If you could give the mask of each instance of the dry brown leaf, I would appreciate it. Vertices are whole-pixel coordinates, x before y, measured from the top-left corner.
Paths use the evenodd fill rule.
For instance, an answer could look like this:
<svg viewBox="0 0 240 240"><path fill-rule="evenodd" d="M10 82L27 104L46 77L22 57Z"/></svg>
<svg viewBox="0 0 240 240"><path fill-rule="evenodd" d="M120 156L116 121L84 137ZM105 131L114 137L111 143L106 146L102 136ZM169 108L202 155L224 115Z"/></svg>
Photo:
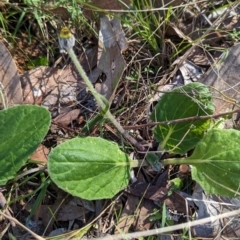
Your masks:
<svg viewBox="0 0 240 240"><path fill-rule="evenodd" d="M239 197L232 198L228 197L224 197L213 195L207 195L201 187L200 185L196 184L192 196L192 201L197 208L196 209L195 220L199 220L208 217L214 217L218 215L239 209L240 201ZM222 219L217 220L213 220L207 223L199 225L192 227L194 237L197 237L199 239L219 239L217 240L224 239L240 239L240 227L238 223L239 215L234 217L226 217ZM218 235L221 231L221 237Z"/></svg>
<svg viewBox="0 0 240 240"><path fill-rule="evenodd" d="M134 213L136 209L140 199L139 197L129 194L127 194L128 197L120 218L118 221L117 226L115 232L115 234L122 233L122 232L127 233L130 227L131 227L135 220L135 216Z"/></svg>
<svg viewBox="0 0 240 240"><path fill-rule="evenodd" d="M55 123L58 123L65 126L69 125L73 120L77 119L77 118L80 113L80 109L75 109L62 113L60 113L54 120Z"/></svg>
<svg viewBox="0 0 240 240"><path fill-rule="evenodd" d="M141 207L138 209L137 214L138 217L136 226L135 227L135 231L144 231L149 230L153 223L149 218L150 214L152 214L154 212L154 208L156 208L156 205L151 201L147 199L143 199L142 202Z"/></svg>
<svg viewBox="0 0 240 240"><path fill-rule="evenodd" d="M24 103L29 104L41 104L51 109L57 106L55 105L60 102L65 104L69 99L69 102L76 101L74 100L78 90L81 88L85 88L85 84L80 80L73 67L70 66L62 70L54 68L46 67L39 67L33 70L27 72L22 75L21 79L23 91L23 95ZM69 96L66 92L67 89L74 96Z"/></svg>
<svg viewBox="0 0 240 240"><path fill-rule="evenodd" d="M37 165L45 165L47 162L47 158L49 153L49 149L43 145L41 143L36 150L32 155L30 158L31 159L35 161L43 162L40 164Z"/></svg>
<svg viewBox="0 0 240 240"><path fill-rule="evenodd" d="M54 220L58 213L61 207L62 206L64 205L67 198L67 193L63 192L62 190L58 189L57 196L57 198L54 204L46 207L43 206L45 205L41 205L36 213L36 219L38 220L39 217L42 218L42 222L46 229L46 233L49 234L53 229ZM54 213L54 217L53 215Z"/></svg>
<svg viewBox="0 0 240 240"><path fill-rule="evenodd" d="M2 0L0 4L0 7L2 7L10 1L8 0Z"/></svg>
<svg viewBox="0 0 240 240"><path fill-rule="evenodd" d="M128 47L128 43L125 37L125 35L122 29L121 24L119 19L118 19L115 18L111 20L111 25L115 34L116 40L121 51L123 51L127 49Z"/></svg>
<svg viewBox="0 0 240 240"><path fill-rule="evenodd" d="M103 9L103 12L99 11L98 12L99 15L102 16L106 14L105 11L108 10L119 10L120 13L122 9L123 10L126 9L126 6L129 6L130 2L130 0L120 0L122 1L116 0L106 0L102 1L96 0L92 0L90 4L100 9ZM92 10L87 7L83 7L83 12L84 16L92 21L94 21L94 10Z"/></svg>
<svg viewBox="0 0 240 240"><path fill-rule="evenodd" d="M125 205L120 219L119 219L115 234L122 232L128 232L129 228L133 225L135 226L135 230L146 230L150 228L151 224L149 218L149 214L153 212L154 205L151 197L154 196L154 191L157 191L159 189L164 189L164 191L160 194L155 195L155 200L163 202L166 197L167 190L164 188L167 184L168 178L168 168L162 173L161 173L155 183L153 191L151 191L151 187L148 184L141 182L132 185L128 188L127 192L132 193L130 194L127 193L127 201ZM138 181L144 181L142 174L138 174ZM141 200L142 204L141 204L136 212L137 207L140 200ZM145 196L146 193L146 198Z"/></svg>
<svg viewBox="0 0 240 240"><path fill-rule="evenodd" d="M191 215L191 213L190 209L186 209L186 202L184 197L179 194L175 191L164 201L167 207L173 211L178 211L176 212L186 215L184 216L189 215L187 216Z"/></svg>
<svg viewBox="0 0 240 240"><path fill-rule="evenodd" d="M126 8L124 4L128 5L130 4L130 0L125 0L121 1L117 0L106 0L102 1L96 0L92 0L92 4L93 6L107 10L122 10Z"/></svg>
<svg viewBox="0 0 240 240"><path fill-rule="evenodd" d="M69 20L71 18L71 14L68 11L66 7L58 6L59 7L54 7L50 9L45 9L47 13L48 12L49 12L58 17L62 20Z"/></svg>
<svg viewBox="0 0 240 240"><path fill-rule="evenodd" d="M2 91L5 99L6 106L10 106L16 104L22 104L23 100L22 88L21 87L20 78L19 78L16 65L11 55L7 49L1 41L0 44L0 91ZM2 107L2 100L0 96L0 107Z"/></svg>
<svg viewBox="0 0 240 240"><path fill-rule="evenodd" d="M86 52L83 52L78 59L82 66L86 73L87 72L88 72L92 70L97 64L98 49L97 46L93 46L95 47L86 50Z"/></svg>
<svg viewBox="0 0 240 240"><path fill-rule="evenodd" d="M234 107L236 107L235 103L240 102L240 77L239 73L240 65L240 44L237 44L228 50L225 56L220 61L220 63L214 65L212 68L200 81L208 86L212 86L211 90L213 95L213 100L215 107L215 114L223 113L225 112L232 111ZM232 128L232 122L228 122L226 128Z"/></svg>
<svg viewBox="0 0 240 240"><path fill-rule="evenodd" d="M116 39L116 35L108 18L106 17L102 17L100 27L101 25L101 36L99 42L99 46L98 67L106 76L106 80L101 84L96 84L96 88L99 93L104 96L111 101L111 96L113 96L114 92L119 81L125 66L125 62L122 55L120 50Z"/></svg>
<svg viewBox="0 0 240 240"><path fill-rule="evenodd" d="M83 208L84 207L74 206L70 204L64 204L66 205L62 205L58 211L57 215L55 217L56 220L59 221L67 221L74 220L80 218L81 218L89 211ZM52 205L43 205L42 204L41 209L39 216L40 218L44 218L45 215L50 212L50 209L52 209Z"/></svg>
<svg viewBox="0 0 240 240"><path fill-rule="evenodd" d="M54 237L62 235L68 232L69 231L65 228L58 228L56 229L55 229L48 234L48 237Z"/></svg>
<svg viewBox="0 0 240 240"><path fill-rule="evenodd" d="M53 90L57 85L58 79L58 70L49 67L45 67L41 66L29 71L24 73L21 77L21 81L23 90L23 100L25 104L41 104L42 102L43 97Z"/></svg>
<svg viewBox="0 0 240 240"><path fill-rule="evenodd" d="M153 186L149 186L149 184L141 182L137 182L128 187L127 192L132 194L136 196L142 197L146 199L152 200L156 202L161 203L165 202L167 207L174 211L176 210L178 212L183 213L186 215L188 211L187 210L185 206L185 199L180 195L175 192L172 193L172 195L168 196L168 189L163 187Z"/></svg>
<svg viewBox="0 0 240 240"><path fill-rule="evenodd" d="M210 64L212 61L212 59L208 53L209 52L204 51L203 48L201 48L197 46L196 47L195 46L190 54L189 53L188 60L189 60L193 62L194 64L199 65L210 65Z"/></svg>

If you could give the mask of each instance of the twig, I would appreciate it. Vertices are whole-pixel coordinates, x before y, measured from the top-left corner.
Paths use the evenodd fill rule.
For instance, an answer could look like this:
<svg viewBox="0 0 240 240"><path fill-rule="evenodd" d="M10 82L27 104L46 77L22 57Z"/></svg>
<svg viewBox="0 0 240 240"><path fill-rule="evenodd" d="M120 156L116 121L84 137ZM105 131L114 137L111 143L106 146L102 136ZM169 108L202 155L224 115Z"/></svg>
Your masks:
<svg viewBox="0 0 240 240"><path fill-rule="evenodd" d="M209 18L202 12L204 11L201 11L201 10L198 6L196 2L197 1L194 1L194 5L197 10L202 16L206 21L207 22L208 22L211 27L213 25Z"/></svg>
<svg viewBox="0 0 240 240"><path fill-rule="evenodd" d="M123 234L112 235L100 238L96 238L96 240L109 240L126 239L130 239L144 237L148 236L157 235L165 233L192 227L198 225L204 224L206 223L215 221L219 219L223 219L224 218L233 216L238 215L240 214L240 209L233 211L217 215L218 216L213 216L198 220L191 222L190 222L179 224L172 226L161 228L150 230L139 232L138 232Z"/></svg>
<svg viewBox="0 0 240 240"><path fill-rule="evenodd" d="M149 126L163 125L167 125L179 123L191 121L194 121L207 119L214 118L214 119L223 116L229 115L240 112L240 109L236 109L236 110L228 112L217 114L202 116L196 116L179 119L172 120L159 122L154 122L145 124L141 124L136 126L136 125L127 126L123 126L124 129L136 129L143 128Z"/></svg>
<svg viewBox="0 0 240 240"><path fill-rule="evenodd" d="M5 209L6 215L11 216L10 210L9 212L7 205L6 207L7 202L3 194L2 193L1 191L0 194L0 205L2 209ZM10 222L13 228L14 227L17 226L14 224L16 223L10 220Z"/></svg>
<svg viewBox="0 0 240 240"><path fill-rule="evenodd" d="M8 215L3 213L3 212L0 211L0 215L4 216L5 218L9 219L9 220L14 222L28 232L36 239L41 240L45 240L45 239L35 233L26 227L15 218L12 217Z"/></svg>

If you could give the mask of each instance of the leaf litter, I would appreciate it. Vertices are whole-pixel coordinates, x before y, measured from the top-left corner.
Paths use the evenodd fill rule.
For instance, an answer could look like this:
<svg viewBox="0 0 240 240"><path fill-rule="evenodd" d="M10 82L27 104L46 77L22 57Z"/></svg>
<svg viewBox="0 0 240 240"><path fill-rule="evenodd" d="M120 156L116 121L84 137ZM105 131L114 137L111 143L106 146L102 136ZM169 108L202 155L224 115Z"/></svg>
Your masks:
<svg viewBox="0 0 240 240"><path fill-rule="evenodd" d="M82 125L77 124L81 115L86 120L86 115L94 115L97 108L94 108L95 101L85 91L79 104L78 95L85 87L75 70L71 65L61 69L40 67L24 73L21 77L21 88L19 77L14 78L12 73L17 76L16 68L10 56L11 72L3 66L4 72L0 74L8 78L2 80L7 102L21 104L22 98L32 104L42 104L50 110L55 122L59 124L57 136L49 135L44 143L48 147L52 147L53 143L60 142L74 134L67 129L80 130ZM142 113L149 106L149 102L144 99L144 93L148 96L155 94L154 90L149 87L149 79L155 79L151 83L157 84L167 70L163 68L158 76L151 75L150 70L157 61L147 48L142 48L142 42L134 44L129 43L129 47L122 55L116 38L113 42L115 50L105 47L106 51L101 54L100 62L97 62L96 53L102 51L103 47L98 46L85 57L88 52L81 55L79 59L95 84L97 78L101 89L108 89L99 91L109 98L113 96L118 102L118 106L125 108L118 116L123 126L128 124L135 125L147 122L147 112L138 117L133 109ZM110 233L142 231L159 226L160 221L152 222L148 219L155 207L159 208L165 201L167 208L168 216L173 215L178 223L191 216L191 211L198 213L200 218L205 217L204 206L198 205L199 209L186 209L185 205L186 199L182 196L184 191L173 192L172 196L168 196L169 188L166 181L178 172L166 169L156 173L149 168L143 167L137 174L137 183L130 185L128 189L115 199L115 210L107 208L98 222L98 228L94 227L89 233L97 236L101 233ZM238 73L238 58L239 44L227 49L229 51L220 60L218 65L211 65L215 62L214 58L218 55L210 55L201 45L194 48L190 48L189 55L183 54L182 62L174 67L180 71L172 75L173 78L189 79L182 67L186 63L192 64L189 60L200 66L195 67L196 73L200 69L204 72L207 65L211 64L209 71L200 81L207 85L211 85L213 94L216 113L229 111L232 106L237 107L236 101L239 78ZM180 39L195 41L202 35L201 21L190 21L196 15L186 11L172 26L172 32L167 34ZM225 33L210 32L204 39L204 44L222 47L221 41L225 41L229 47L229 41ZM240 8L231 9L231 14L221 21L223 30L231 30L239 25L233 12L237 12ZM80 221L78 228L91 221L96 215L85 208L77 206L78 210L72 211L76 223L79 216L74 216L75 211L81 214L84 208L85 219ZM141 141L154 149L155 144L149 137L153 129L145 129L132 132L141 137ZM53 209L61 205L56 198L58 191L55 187L52 191L54 196L49 197L51 205L46 204L45 208ZM58 218L58 214L62 212L61 208L56 216L58 221L70 223L70 218L67 218L67 213L63 213L63 218ZM47 219L52 216L43 212L38 217L44 219L44 228L48 223ZM109 202L102 202L97 212L101 212ZM238 125L238 118L228 124L232 128L234 124ZM99 136L99 129L97 128L92 132L93 136ZM109 30L114 38L113 26L108 24ZM128 76L135 78L126 82L121 81ZM106 137L114 138L108 131L104 129ZM179 1L174 1L172 6L181 5ZM203 236L203 233L196 230L196 236ZM118 222L115 217L118 210L120 214ZM50 225L49 232L58 227ZM8 84L13 84L13 89L6 88ZM172 67L167 78L175 71ZM122 58L124 57L128 67L123 71L126 66ZM66 223L61 223L66 230L70 225L65 227ZM187 192L194 195L189 187ZM143 72L148 66L149 72ZM131 50L130 54L126 55L129 48ZM107 56L108 64L104 64ZM136 63L141 61L141 67ZM137 154L140 159L144 156ZM103 16L102 20L109 20ZM193 33L192 29L199 29ZM6 52L2 45L2 52ZM229 236L229 232L222 235ZM203 4L202 9L208 6ZM205 232L206 237L211 236ZM9 58L9 52L5 56ZM149 62L146 58L152 58ZM114 1L109 1L112 5ZM3 64L7 64L4 59ZM240 205L236 202L232 204ZM218 230L213 235L216 236ZM203 195L202 188L200 191ZM68 206L67 202L64 206Z"/></svg>

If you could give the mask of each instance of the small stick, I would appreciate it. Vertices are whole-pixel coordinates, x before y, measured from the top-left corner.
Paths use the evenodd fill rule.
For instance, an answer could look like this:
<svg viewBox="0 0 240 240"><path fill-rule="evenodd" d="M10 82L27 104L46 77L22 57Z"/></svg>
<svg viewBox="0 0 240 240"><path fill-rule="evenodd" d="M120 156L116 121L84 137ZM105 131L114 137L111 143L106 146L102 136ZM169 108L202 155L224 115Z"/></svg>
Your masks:
<svg viewBox="0 0 240 240"><path fill-rule="evenodd" d="M188 222L175 225L166 227L149 230L145 231L129 233L125 233L113 235L108 235L104 237L96 238L94 239L99 240L109 240L128 239L134 239L142 237L146 237L154 235L160 235L168 232L172 232L177 230L181 230L185 228L190 228L199 225L204 224L215 221L219 219L230 218L228 217L236 216L240 214L240 209L229 212L228 212L214 216L209 217L193 221L194 222Z"/></svg>
<svg viewBox="0 0 240 240"><path fill-rule="evenodd" d="M11 214L9 210L8 211L8 206L7 208L6 205L7 203L7 202L3 194L2 193L1 191L0 193L0 205L3 210L5 207L6 207L6 210L5 208L6 215L11 216ZM10 222L13 228L14 227L16 226L15 222L14 222L10 220Z"/></svg>
<svg viewBox="0 0 240 240"><path fill-rule="evenodd" d="M28 232L36 239L39 240L45 240L45 238L43 238L32 231L26 227L15 218L12 217L8 215L3 213L3 212L0 211L0 215L4 216L5 218L9 219L9 220L14 222Z"/></svg>
<svg viewBox="0 0 240 240"><path fill-rule="evenodd" d="M229 115L240 112L240 109L239 109L232 111L223 113L210 115L202 116L196 116L179 119L172 120L159 122L154 122L145 124L141 124L136 126L136 125L127 126L123 126L123 127L125 130L130 129L136 129L143 128L149 126L163 125L167 125L179 123L191 121L194 121L207 119L214 118L214 119L223 116Z"/></svg>

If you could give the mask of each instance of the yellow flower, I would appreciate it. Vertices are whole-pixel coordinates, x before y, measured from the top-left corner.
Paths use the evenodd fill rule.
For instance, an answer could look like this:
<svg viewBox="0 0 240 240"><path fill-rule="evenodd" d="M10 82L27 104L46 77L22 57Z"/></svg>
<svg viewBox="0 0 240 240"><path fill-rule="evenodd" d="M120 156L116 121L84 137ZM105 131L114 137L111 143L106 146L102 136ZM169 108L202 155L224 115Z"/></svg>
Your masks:
<svg viewBox="0 0 240 240"><path fill-rule="evenodd" d="M60 32L59 39L58 37L60 48L60 53L65 53L65 50L67 50L71 48L75 45L75 38L67 27L63 27Z"/></svg>
<svg viewBox="0 0 240 240"><path fill-rule="evenodd" d="M71 38L72 35L70 31L67 27L62 27L62 28L60 32L60 38L66 39Z"/></svg>

